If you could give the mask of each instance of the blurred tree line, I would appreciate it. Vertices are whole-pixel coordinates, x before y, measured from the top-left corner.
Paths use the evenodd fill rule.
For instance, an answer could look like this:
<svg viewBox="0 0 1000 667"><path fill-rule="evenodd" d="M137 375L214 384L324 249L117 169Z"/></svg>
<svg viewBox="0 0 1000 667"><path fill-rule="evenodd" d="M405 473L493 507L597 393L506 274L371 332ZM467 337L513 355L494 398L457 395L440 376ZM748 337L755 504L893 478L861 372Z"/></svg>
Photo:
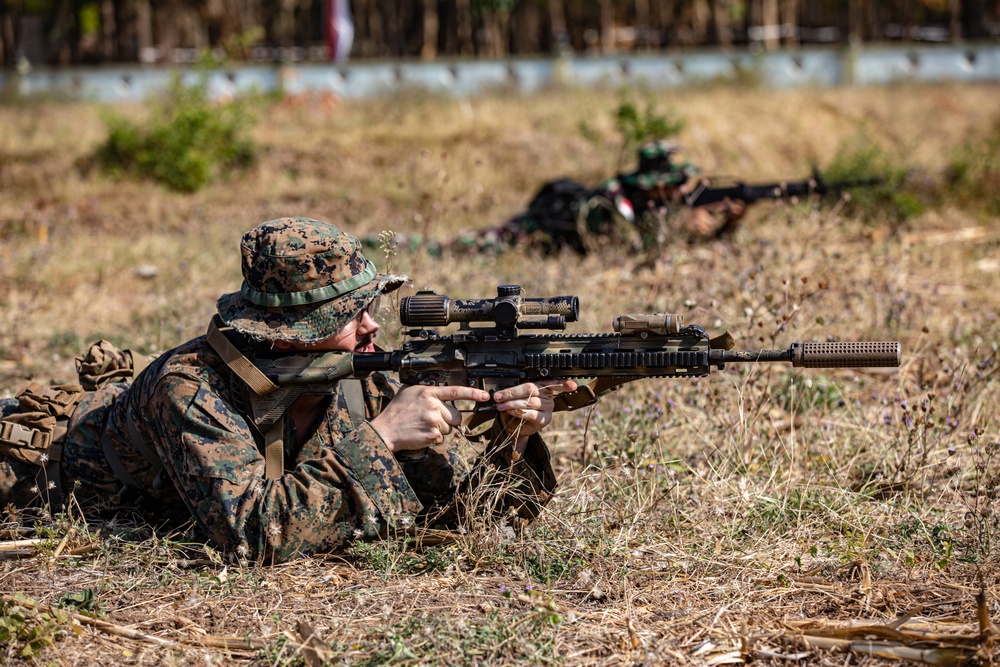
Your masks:
<svg viewBox="0 0 1000 667"><path fill-rule="evenodd" d="M996 39L1000 33L1000 0L349 0L354 32L350 58L438 57L496 57L561 53L635 53L691 46L781 48L813 43L861 43L879 41L948 41ZM0 0L0 66L126 62L165 63L193 61L198 51L221 48L230 59L239 61L328 60L326 27L332 0Z"/></svg>

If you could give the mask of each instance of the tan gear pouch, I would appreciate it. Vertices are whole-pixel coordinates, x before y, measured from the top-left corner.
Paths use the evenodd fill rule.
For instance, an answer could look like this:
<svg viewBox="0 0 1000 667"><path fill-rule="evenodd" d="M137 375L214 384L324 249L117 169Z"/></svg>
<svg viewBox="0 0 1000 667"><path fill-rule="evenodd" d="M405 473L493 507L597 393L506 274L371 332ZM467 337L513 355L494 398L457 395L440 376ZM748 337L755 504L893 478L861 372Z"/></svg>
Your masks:
<svg viewBox="0 0 1000 667"><path fill-rule="evenodd" d="M61 441L66 433L66 424L86 391L79 385L44 386L38 383L32 383L15 397L19 400L19 411L0 421L0 454L20 462L44 467L47 463L61 460Z"/></svg>
<svg viewBox="0 0 1000 667"><path fill-rule="evenodd" d="M110 342L103 339L93 344L85 353L75 357L77 371L80 383L84 389L92 391L110 383L131 381L149 364L149 358L128 350L122 350Z"/></svg>

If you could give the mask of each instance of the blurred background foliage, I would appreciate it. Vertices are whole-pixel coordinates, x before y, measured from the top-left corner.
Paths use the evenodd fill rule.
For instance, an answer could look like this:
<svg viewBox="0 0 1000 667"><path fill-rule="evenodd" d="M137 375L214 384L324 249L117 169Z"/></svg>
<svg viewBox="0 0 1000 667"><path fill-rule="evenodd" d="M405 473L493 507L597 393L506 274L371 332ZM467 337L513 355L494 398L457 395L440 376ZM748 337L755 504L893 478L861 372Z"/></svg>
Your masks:
<svg viewBox="0 0 1000 667"><path fill-rule="evenodd" d="M816 0L352 0L340 4L331 0L171 0L0 0L0 66L12 67L24 60L34 65L127 62L158 63L193 62L199 49L214 49L237 61L330 60L331 49L327 27L332 16L350 20L350 58L447 57L499 57L562 53L598 53L653 52L675 47L745 47L771 49L810 44L857 44L865 42L995 40L1000 34L1000 6L987 0L854 0L847 2Z"/></svg>

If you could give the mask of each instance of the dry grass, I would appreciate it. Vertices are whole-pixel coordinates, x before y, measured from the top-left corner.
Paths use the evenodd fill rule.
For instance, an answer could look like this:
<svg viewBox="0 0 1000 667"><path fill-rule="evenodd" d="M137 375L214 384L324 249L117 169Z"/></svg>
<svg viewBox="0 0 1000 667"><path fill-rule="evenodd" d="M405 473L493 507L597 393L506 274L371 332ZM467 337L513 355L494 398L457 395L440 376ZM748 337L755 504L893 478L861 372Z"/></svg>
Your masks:
<svg viewBox="0 0 1000 667"><path fill-rule="evenodd" d="M603 400L594 410L560 415L550 435L562 488L542 517L522 534L479 524L434 546L395 541L360 546L345 554L271 567L222 559L184 527L158 532L130 519L87 523L75 512L32 527L24 517L9 517L0 532L0 623L22 631L0 654L10 664L34 637L45 664L379 664L779 664L882 665L898 657L956 665L982 645L981 660L992 657L992 626L979 618L998 614L996 494L999 487L996 359L1000 289L998 220L947 205L900 226L839 208L760 205L731 242L673 246L654 262L618 246L586 258L521 255L440 259L418 252L374 259L414 276L414 284L463 298L493 296L496 284L518 282L534 295L580 294L583 313L577 331L609 331L612 316L624 312L674 311L716 333L728 328L743 347L784 347L796 340L899 339L905 360L899 371L808 371L781 367L731 368L699 380L638 382ZM564 175L595 183L613 170L618 144L611 119L617 95L565 90L528 97L499 95L461 101L419 97L372 101L288 100L265 111L256 138L271 149L256 170L196 195L174 195L144 183L112 183L75 166L104 136L98 108L82 105L0 109L0 395L11 395L28 379L73 380L73 356L98 337L144 351L163 349L202 332L221 293L238 287L237 241L242 231L264 220L295 213L333 221L360 235L390 230L439 236L500 221L520 209L543 180ZM661 93L656 101L689 119L682 138L688 157L706 171L763 180L803 176L812 161L824 165L861 130L904 163L935 176L959 145L976 138L995 118L996 86L943 86L781 92L722 88ZM578 129L584 120L601 138L590 142ZM866 639L886 640L877 657ZM140 277L142 265L155 267L155 277Z"/></svg>

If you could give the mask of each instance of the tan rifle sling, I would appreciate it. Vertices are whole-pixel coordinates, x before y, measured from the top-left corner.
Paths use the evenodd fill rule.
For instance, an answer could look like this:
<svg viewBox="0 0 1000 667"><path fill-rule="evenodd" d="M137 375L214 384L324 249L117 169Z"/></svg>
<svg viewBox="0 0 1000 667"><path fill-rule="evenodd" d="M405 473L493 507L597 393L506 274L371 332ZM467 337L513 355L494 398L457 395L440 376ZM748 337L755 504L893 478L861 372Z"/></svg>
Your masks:
<svg viewBox="0 0 1000 667"><path fill-rule="evenodd" d="M251 403L255 396L266 395L276 391L279 387L268 378L244 355L230 342L223 332L232 328L224 327L220 317L216 314L210 322L206 336L207 341L225 363L252 391ZM290 401L288 405L284 405L277 419L267 424L257 424L263 428L264 441L265 475L266 479L276 479L282 477L284 466L283 435L285 423L284 414L290 405Z"/></svg>
<svg viewBox="0 0 1000 667"><path fill-rule="evenodd" d="M260 403L259 398L273 393L281 388L266 376L226 337L224 330L230 330L216 314L209 325L206 337L209 344L216 351L226 364L251 390L250 403ZM301 394L287 391L276 408L268 401L266 413L270 415L278 414L276 418L269 416L266 420L258 421L256 417L257 410L252 408L254 414L250 417L262 431L264 440L265 475L266 479L278 479L284 474L284 442L285 416L291 405ZM360 380L346 379L339 382L346 402L349 415L353 425L358 426L366 417L363 387Z"/></svg>
<svg viewBox="0 0 1000 667"><path fill-rule="evenodd" d="M349 416L354 427L358 427L366 418L366 412L364 396L364 390L361 379L349 378L338 381L346 403Z"/></svg>

